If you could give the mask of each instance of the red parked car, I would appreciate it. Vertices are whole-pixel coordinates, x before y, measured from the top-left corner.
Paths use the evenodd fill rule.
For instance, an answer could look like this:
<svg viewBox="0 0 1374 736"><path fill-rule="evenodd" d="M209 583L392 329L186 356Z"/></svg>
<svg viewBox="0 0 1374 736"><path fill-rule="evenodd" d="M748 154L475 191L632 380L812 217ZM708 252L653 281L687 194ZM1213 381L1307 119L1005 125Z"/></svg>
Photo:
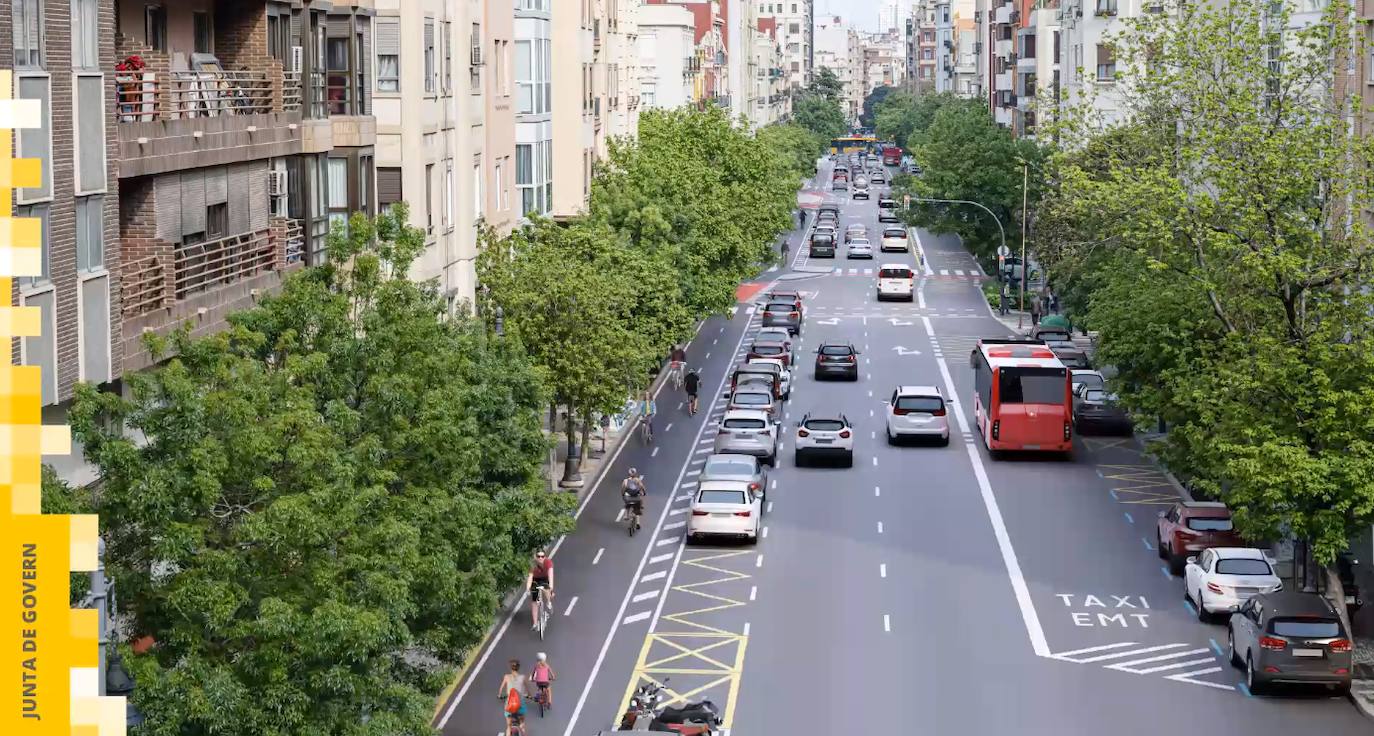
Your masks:
<svg viewBox="0 0 1374 736"><path fill-rule="evenodd" d="M757 358L768 359L779 359L785 368L790 368L791 353L787 344L781 341L755 340L752 344L746 356L746 362Z"/></svg>
<svg viewBox="0 0 1374 736"><path fill-rule="evenodd" d="M1244 547L1249 546L1234 529L1231 512L1224 503L1180 501L1167 511L1161 512L1157 524L1157 547L1159 556L1168 561L1171 572L1176 575L1182 574L1187 558L1212 547Z"/></svg>

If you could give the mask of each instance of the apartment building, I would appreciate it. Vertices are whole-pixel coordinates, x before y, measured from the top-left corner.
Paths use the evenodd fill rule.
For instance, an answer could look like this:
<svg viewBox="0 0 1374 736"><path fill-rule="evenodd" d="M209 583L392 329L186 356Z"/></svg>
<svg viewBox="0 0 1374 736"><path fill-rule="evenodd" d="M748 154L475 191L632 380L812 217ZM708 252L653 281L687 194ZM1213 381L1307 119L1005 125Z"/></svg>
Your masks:
<svg viewBox="0 0 1374 736"><path fill-rule="evenodd" d="M775 17L758 18L753 49L755 76L755 106L751 121L755 128L784 121L790 116L790 98L785 94L786 86L784 71L785 57Z"/></svg>
<svg viewBox="0 0 1374 736"><path fill-rule="evenodd" d="M513 64L515 87L514 113L516 212L520 219L534 215L549 215L553 210L554 179L553 174L553 26L552 0L515 0L514 19L514 51ZM564 75L578 77L564 83L574 97L572 106L575 110L582 92L572 82L587 81L580 74L582 67L580 61L559 59ZM582 122L578 116L564 116L580 129ZM580 60L581 45L575 43L571 48ZM579 30L575 26L569 35L577 41ZM575 16L571 21L575 25L579 22Z"/></svg>
<svg viewBox="0 0 1374 736"><path fill-rule="evenodd" d="M826 68L831 70L841 83L843 92L842 106L847 120L852 121L858 120L865 94L863 74L863 51L857 32L839 16L826 16L817 20L814 33L816 69Z"/></svg>
<svg viewBox="0 0 1374 736"><path fill-rule="evenodd" d="M951 0L936 0L933 6L936 58L934 88L936 92L951 92L954 88L954 69L956 61L957 49L954 27L954 17Z"/></svg>
<svg viewBox="0 0 1374 736"><path fill-rule="evenodd" d="M1015 135L1034 137L1042 104L1049 112L1058 108L1060 91L1060 48L1061 44L1060 13L1057 2L1051 2L1038 7L1032 2L1027 2L1021 11L1025 20L1023 27L1016 29L1016 78L1014 88L1016 100L1012 128Z"/></svg>
<svg viewBox="0 0 1374 736"><path fill-rule="evenodd" d="M758 34L758 8L756 0L722 0L722 16L727 65L727 87L729 91L729 103L727 107L733 119L746 119L751 127L757 127L760 110L758 100L757 67L758 60L755 51L755 41Z"/></svg>
<svg viewBox="0 0 1374 736"><path fill-rule="evenodd" d="M379 203L384 208L403 200L410 206L410 224L425 231L426 247L411 267L410 278L434 283L453 309L473 300L475 292L476 222L485 205L483 189L485 134L483 123L485 111L483 74L485 68L481 4L477 0L377 0L377 74L376 91Z"/></svg>
<svg viewBox="0 0 1374 736"><path fill-rule="evenodd" d="M516 101L513 60L515 37L515 0L482 0L482 30L485 38L480 52L473 55L485 67L483 109L484 155L484 205L481 219L501 235L509 234L519 215L519 203L515 197L516 115Z"/></svg>
<svg viewBox="0 0 1374 736"><path fill-rule="evenodd" d="M953 27L952 34L955 45L954 52L954 66L951 91L962 96L971 97L981 97L983 81L980 74L979 58L983 50L983 43L980 39L975 18L974 0L956 0L954 7Z"/></svg>
<svg viewBox="0 0 1374 736"><path fill-rule="evenodd" d="M1016 65L1016 29L1022 26L1022 14L1015 0L978 0L978 10L977 14L979 37L983 44L980 60L981 73L985 81L982 88L995 121L1001 125L1011 128L1016 107L1015 73ZM1104 2L1115 2L1115 0L1100 0ZM1066 0L1071 3L1083 0Z"/></svg>
<svg viewBox="0 0 1374 736"><path fill-rule="evenodd" d="M893 31L875 34L864 34L860 41L862 52L862 96L860 102L878 86L897 86L906 80L906 45L904 32ZM932 25L929 44L933 50L934 42ZM933 58L928 62L933 65Z"/></svg>
<svg viewBox="0 0 1374 736"><path fill-rule="evenodd" d="M776 17L783 43L788 87L793 91L809 86L815 66L814 11L814 0L771 0L760 7L760 16Z"/></svg>
<svg viewBox="0 0 1374 736"><path fill-rule="evenodd" d="M41 391L45 422L60 420L78 382L109 384L124 371L124 344L120 327L124 304L119 283L122 256L118 229L121 189L117 168L118 152L111 132L115 127L114 0L0 0L0 35L12 50L0 56L0 68L13 72L13 95L40 102L41 128L15 130L13 156L40 161L41 186L13 190L13 217L38 219L42 230L40 274L14 279L10 303L38 309L42 334L11 341L13 359L42 368Z"/></svg>
<svg viewBox="0 0 1374 736"><path fill-rule="evenodd" d="M640 103L643 108L673 109L695 103L695 88L696 70L699 66L695 48L695 23L692 13L682 6L670 4L649 4L639 8L638 52L640 68Z"/></svg>
<svg viewBox="0 0 1374 736"><path fill-rule="evenodd" d="M606 4L607 56L602 68L605 72L605 96L609 112L605 134L600 140L599 156L605 157L605 142L616 138L631 137L637 135L640 101L639 83L640 67L638 52L638 21L640 4L639 0L603 0Z"/></svg>
<svg viewBox="0 0 1374 736"><path fill-rule="evenodd" d="M551 121L552 125L551 214L556 218L573 216L584 211L599 145L598 136L604 137L604 91L597 88L597 69L604 40L602 0L553 1L543 0L550 9L550 39L559 72L558 84L552 85ZM575 69L578 75L576 79L567 78Z"/></svg>
<svg viewBox="0 0 1374 736"><path fill-rule="evenodd" d="M937 58L940 47L937 38L937 9L935 0L928 0L917 7L914 14L916 38L916 89L924 91L936 91L936 73L939 68Z"/></svg>

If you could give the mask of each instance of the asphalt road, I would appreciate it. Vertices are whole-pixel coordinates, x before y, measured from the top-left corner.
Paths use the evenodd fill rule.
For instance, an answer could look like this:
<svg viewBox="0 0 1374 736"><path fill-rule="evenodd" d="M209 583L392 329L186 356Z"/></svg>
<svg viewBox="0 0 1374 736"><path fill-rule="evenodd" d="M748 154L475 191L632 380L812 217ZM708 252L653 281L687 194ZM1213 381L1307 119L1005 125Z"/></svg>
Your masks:
<svg viewBox="0 0 1374 736"><path fill-rule="evenodd" d="M532 736L590 734L611 727L634 684L653 678L688 700L709 697L722 709L730 734L853 733L855 724L881 720L884 728L924 734L1153 734L1165 728L1232 734L1356 733L1371 727L1346 700L1317 694L1251 698L1223 657L1225 626L1199 623L1153 550L1155 516L1175 495L1130 439L1079 437L1073 460L992 460L972 433L969 351L977 337L1008 334L987 309L977 286L977 266L954 239L920 232L927 267L915 303L875 302L876 268L887 261L917 265L916 254L875 254L875 261L809 260L793 233L793 264L759 280L781 280L805 293L807 309L792 397L786 406L785 437L806 412L844 412L858 430L854 468L795 467L787 440L769 490L764 537L757 545L682 545L687 499L723 409L719 387L758 323L745 303L734 320L708 320L688 350L689 364L704 368L703 412L689 418L670 388L659 398L658 440L651 448L632 438L580 512L578 527L555 551L558 609L545 643L530 630L527 605L516 610L440 715L444 734L493 736L504 727L497 689L508 658L520 658L527 671L536 651L546 651L558 674L554 711L528 721ZM938 385L954 396L964 427L953 417L949 447L886 445L882 402L897 384ZM850 341L862 351L859 382L816 382L809 371L811 353L822 340ZM621 504L615 487L631 465L648 475L651 493L644 532L630 539L614 520ZM841 225L858 219L877 231L876 200L845 204Z"/></svg>

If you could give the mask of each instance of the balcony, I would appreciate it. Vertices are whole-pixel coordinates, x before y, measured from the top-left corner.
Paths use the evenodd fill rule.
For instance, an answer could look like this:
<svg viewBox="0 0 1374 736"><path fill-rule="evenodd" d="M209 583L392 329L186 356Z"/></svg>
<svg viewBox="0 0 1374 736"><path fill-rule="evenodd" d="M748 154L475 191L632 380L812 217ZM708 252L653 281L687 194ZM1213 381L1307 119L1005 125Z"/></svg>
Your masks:
<svg viewBox="0 0 1374 736"><path fill-rule="evenodd" d="M1012 89L1012 75L1010 71L995 74L993 89L998 92L1005 91L1010 92Z"/></svg>
<svg viewBox="0 0 1374 736"><path fill-rule="evenodd" d="M1005 59L1011 59L1014 49L1014 42L1010 39L1004 39L995 41L994 52L994 56Z"/></svg>
<svg viewBox="0 0 1374 736"><path fill-rule="evenodd" d="M154 254L124 261L121 276L125 370L138 370L152 364L141 342L143 332L165 333L190 320L194 337L223 329L226 315L252 306L260 294L278 286L286 272L300 266L304 254L301 222L273 217L268 228L192 245L174 245L163 242L122 237L121 250L127 254L152 250Z"/></svg>
<svg viewBox="0 0 1374 736"><path fill-rule="evenodd" d="M1004 5L996 8L994 15L994 24L1010 24L1012 12L1013 9L1011 5Z"/></svg>
<svg viewBox="0 0 1374 736"><path fill-rule="evenodd" d="M1017 56L1016 65L1018 72L1025 73L1029 72L1032 73L1035 71L1037 64L1037 58L1034 56L1023 56Z"/></svg>

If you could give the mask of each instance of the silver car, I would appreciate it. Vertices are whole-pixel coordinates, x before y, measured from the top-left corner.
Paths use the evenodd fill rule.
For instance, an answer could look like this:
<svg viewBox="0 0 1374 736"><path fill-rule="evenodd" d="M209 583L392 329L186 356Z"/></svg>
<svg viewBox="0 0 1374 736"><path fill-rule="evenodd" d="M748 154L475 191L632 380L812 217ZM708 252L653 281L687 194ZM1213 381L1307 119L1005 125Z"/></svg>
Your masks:
<svg viewBox="0 0 1374 736"><path fill-rule="evenodd" d="M770 417L776 417L780 415L780 408L778 400L764 387L738 387L731 396L726 410L739 409L753 409L767 412Z"/></svg>
<svg viewBox="0 0 1374 736"><path fill-rule="evenodd" d="M768 484L768 473L757 457L739 454L713 454L708 457L698 480L702 483L713 481L736 481L745 482L749 490L765 495Z"/></svg>
<svg viewBox="0 0 1374 736"><path fill-rule="evenodd" d="M783 327L793 334L799 332L801 321L801 313L796 307L795 302L768 302L764 307L762 322L763 327Z"/></svg>
<svg viewBox="0 0 1374 736"><path fill-rule="evenodd" d="M778 440L778 423L772 420L766 412L755 410L730 410L724 414L713 445L713 452L718 453L734 453L751 455L760 458L762 462L772 467L776 464Z"/></svg>
<svg viewBox="0 0 1374 736"><path fill-rule="evenodd" d="M873 250L871 242L865 238L855 238L848 243L846 258L851 259L861 258L868 259L873 259Z"/></svg>

